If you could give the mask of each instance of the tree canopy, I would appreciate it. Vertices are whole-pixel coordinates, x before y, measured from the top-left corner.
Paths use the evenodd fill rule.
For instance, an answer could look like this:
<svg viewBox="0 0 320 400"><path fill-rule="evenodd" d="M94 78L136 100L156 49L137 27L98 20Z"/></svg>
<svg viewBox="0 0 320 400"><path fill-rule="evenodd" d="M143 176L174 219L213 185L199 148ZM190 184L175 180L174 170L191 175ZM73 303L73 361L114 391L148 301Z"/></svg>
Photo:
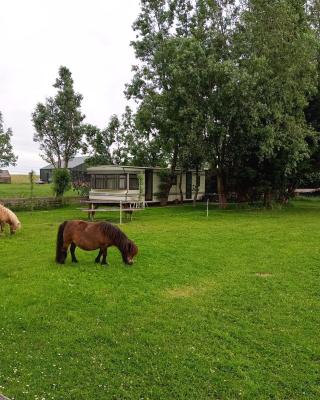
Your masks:
<svg viewBox="0 0 320 400"><path fill-rule="evenodd" d="M315 135L314 129L305 118L305 110L311 97L317 92L318 54L316 35L319 18L315 2L308 8L303 0L268 1L252 0L238 2L231 0L142 0L141 11L133 26L136 33L136 40L132 42L139 64L134 67L134 76L126 91L127 97L134 99L139 103L135 118L137 130L147 144L152 143L156 145L173 172L178 165L196 167L207 162L217 175L220 201L225 203L227 191L236 191L241 198L253 196L258 192L264 192L267 200L282 198L300 167L309 158L312 151L310 145Z"/></svg>
<svg viewBox="0 0 320 400"><path fill-rule="evenodd" d="M2 114L0 111L0 168L3 167L7 167L11 165L16 165L17 160L17 156L14 153L12 143L11 145L12 130L13 129L9 128L5 130L3 122Z"/></svg>
<svg viewBox="0 0 320 400"><path fill-rule="evenodd" d="M82 122L85 117L81 112L81 107L82 95L74 91L72 75L69 69L62 65L59 69L59 75L53 87L57 89L56 95L46 99L45 103L38 103L32 115L33 124L36 131L34 135L34 141L40 143L41 156L44 160L52 164L57 168L67 168L71 158L73 158L82 147L82 143L83 131Z"/></svg>

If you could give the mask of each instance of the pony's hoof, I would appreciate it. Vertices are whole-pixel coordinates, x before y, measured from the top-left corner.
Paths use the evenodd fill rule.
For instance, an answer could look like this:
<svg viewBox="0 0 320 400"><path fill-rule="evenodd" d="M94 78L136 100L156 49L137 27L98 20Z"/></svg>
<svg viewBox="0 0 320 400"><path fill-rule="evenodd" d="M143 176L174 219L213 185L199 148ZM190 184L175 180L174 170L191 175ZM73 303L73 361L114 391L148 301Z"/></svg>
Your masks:
<svg viewBox="0 0 320 400"><path fill-rule="evenodd" d="M72 260L72 263L78 263L78 260Z"/></svg>

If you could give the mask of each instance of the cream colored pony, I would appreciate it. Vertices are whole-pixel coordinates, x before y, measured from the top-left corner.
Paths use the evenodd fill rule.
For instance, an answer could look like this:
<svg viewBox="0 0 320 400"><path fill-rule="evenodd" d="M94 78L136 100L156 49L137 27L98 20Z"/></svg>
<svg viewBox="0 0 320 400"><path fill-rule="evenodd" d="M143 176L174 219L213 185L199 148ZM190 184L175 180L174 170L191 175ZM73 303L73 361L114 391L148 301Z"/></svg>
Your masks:
<svg viewBox="0 0 320 400"><path fill-rule="evenodd" d="M19 220L15 214L12 211L0 204L0 232L4 231L5 224L11 225L10 226L10 230L11 234L14 234L17 230L21 228L21 224Z"/></svg>

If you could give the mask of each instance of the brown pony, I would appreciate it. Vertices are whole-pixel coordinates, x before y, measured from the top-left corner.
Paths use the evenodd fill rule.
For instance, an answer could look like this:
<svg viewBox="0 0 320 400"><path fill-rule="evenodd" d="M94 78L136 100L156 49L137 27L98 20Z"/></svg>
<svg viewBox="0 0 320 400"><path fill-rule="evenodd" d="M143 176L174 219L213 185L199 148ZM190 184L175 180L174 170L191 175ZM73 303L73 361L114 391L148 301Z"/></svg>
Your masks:
<svg viewBox="0 0 320 400"><path fill-rule="evenodd" d="M75 250L77 246L84 250L93 250L100 249L99 253L95 260L98 264L102 255L101 264L107 264L106 258L107 256L107 248L111 246L115 246L120 250L124 263L131 265L133 264L133 257L138 253L138 249L134 242L128 239L126 235L117 227L107 222L87 222L79 220L75 220L71 221L65 221L59 226L57 238L56 251L56 263L64 264L69 246L72 259L72 262L78 262L75 256Z"/></svg>
<svg viewBox="0 0 320 400"><path fill-rule="evenodd" d="M18 230L21 228L21 224L19 220L15 214L12 211L0 204L0 232L4 231L5 224L11 225L10 226L10 233L13 234Z"/></svg>

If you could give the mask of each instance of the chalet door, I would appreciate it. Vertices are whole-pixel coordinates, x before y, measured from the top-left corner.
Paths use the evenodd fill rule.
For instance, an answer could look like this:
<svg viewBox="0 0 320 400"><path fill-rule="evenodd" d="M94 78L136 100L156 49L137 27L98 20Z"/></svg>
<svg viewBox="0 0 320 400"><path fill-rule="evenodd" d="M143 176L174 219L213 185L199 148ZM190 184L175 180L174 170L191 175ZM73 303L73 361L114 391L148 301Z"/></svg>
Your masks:
<svg viewBox="0 0 320 400"><path fill-rule="evenodd" d="M192 172L187 172L186 175L186 199L191 199L192 197Z"/></svg>
<svg viewBox="0 0 320 400"><path fill-rule="evenodd" d="M152 201L153 199L153 170L151 169L147 169L149 170L145 170L145 201Z"/></svg>

